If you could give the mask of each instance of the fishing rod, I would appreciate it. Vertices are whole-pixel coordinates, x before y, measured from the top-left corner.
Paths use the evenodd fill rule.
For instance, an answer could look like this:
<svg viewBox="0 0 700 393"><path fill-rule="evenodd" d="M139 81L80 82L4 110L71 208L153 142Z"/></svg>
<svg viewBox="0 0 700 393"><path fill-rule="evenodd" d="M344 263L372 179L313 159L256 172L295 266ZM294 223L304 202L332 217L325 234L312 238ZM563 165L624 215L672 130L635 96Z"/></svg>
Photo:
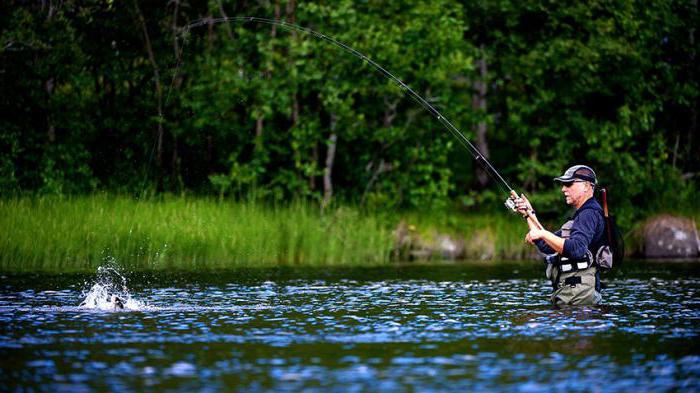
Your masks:
<svg viewBox="0 0 700 393"><path fill-rule="evenodd" d="M233 17L203 18L181 27L178 36L183 36L187 34L193 29L205 25L233 22L238 23L252 22L277 26L290 30L313 36L340 48L365 62L391 80L434 117L466 148L502 190L510 194L505 203L506 207L513 211L517 211L515 201L519 196L474 144L442 114L426 100L405 83L390 72L367 56L348 45L330 36L305 27L279 20L247 16Z"/></svg>

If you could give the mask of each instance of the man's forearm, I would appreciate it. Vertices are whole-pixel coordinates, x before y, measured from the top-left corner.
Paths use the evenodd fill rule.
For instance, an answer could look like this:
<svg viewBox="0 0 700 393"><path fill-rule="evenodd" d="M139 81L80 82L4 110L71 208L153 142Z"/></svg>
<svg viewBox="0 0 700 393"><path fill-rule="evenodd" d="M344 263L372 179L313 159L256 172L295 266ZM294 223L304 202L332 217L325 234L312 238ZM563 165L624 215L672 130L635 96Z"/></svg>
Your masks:
<svg viewBox="0 0 700 393"><path fill-rule="evenodd" d="M548 231L544 231L544 235L542 236L542 240L559 254L563 254L564 246L565 239L555 235L554 233Z"/></svg>

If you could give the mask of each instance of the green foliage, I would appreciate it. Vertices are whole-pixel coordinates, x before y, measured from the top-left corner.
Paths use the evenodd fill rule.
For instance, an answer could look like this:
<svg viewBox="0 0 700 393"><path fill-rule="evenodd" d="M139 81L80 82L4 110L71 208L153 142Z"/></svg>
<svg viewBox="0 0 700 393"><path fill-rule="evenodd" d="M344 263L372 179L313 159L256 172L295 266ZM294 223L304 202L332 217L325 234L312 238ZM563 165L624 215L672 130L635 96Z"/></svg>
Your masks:
<svg viewBox="0 0 700 393"><path fill-rule="evenodd" d="M475 163L440 124L397 86L363 61L319 38L279 26L251 23L206 24L179 36L179 28L204 16L258 16L292 21L347 43L402 79L475 142L474 125L483 121L488 127L486 139L494 166L518 189L528 191L540 212L554 215L561 211L561 197L550 179L572 164L585 162L597 169L602 183L611 189L617 211L629 221L671 199L690 197L697 189L699 145L697 136L698 78L696 65L698 12L692 1L664 0L648 4L624 0L588 2L508 1L465 2L431 1L359 2L344 0L332 2L178 2L160 3L89 0L45 4L11 1L0 4L0 109L5 115L0 120L0 192L6 196L24 192L65 195L111 190L141 194L146 189L162 192L193 192L223 197L255 194L266 200L322 200L331 135L338 137L331 175L335 199L381 209L446 207L452 198L468 206L499 205L503 196L478 185ZM486 110L474 108L475 82L486 82ZM488 69L482 76L477 63L483 59Z"/></svg>

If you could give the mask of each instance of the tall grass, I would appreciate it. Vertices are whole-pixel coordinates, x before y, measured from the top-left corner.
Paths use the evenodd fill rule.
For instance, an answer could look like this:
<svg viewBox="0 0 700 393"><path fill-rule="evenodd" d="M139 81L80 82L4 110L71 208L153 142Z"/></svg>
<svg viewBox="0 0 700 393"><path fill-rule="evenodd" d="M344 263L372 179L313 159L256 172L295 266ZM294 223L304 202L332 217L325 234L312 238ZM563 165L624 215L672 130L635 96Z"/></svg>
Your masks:
<svg viewBox="0 0 700 393"><path fill-rule="evenodd" d="M371 216L360 214L357 210L343 207L321 214L316 206L301 202L282 207L272 207L254 202L236 202L174 197L160 200L137 201L126 197L98 195L72 198L21 198L0 201L0 271L92 271L106 259L114 259L119 265L137 269L184 269L302 265L376 265L388 262L392 244L391 230Z"/></svg>
<svg viewBox="0 0 700 393"><path fill-rule="evenodd" d="M100 194L80 197L25 197L0 200L0 271L21 272L47 271L52 272L92 272L107 259L134 270L178 269L189 270L249 267L373 266L390 264L397 240L394 231L400 221L404 221L420 239L419 246L435 247L437 235L446 234L464 242L465 259L508 260L536 258L535 249L523 242L528 226L517 216L502 211L459 213L453 211L363 212L356 208L345 206L332 208L321 214L319 207L312 202L296 202L281 206L273 206L254 201L238 201L185 197L167 197L145 200L135 200L128 197ZM557 222L545 222L546 227L556 228ZM439 250L432 256L441 257Z"/></svg>

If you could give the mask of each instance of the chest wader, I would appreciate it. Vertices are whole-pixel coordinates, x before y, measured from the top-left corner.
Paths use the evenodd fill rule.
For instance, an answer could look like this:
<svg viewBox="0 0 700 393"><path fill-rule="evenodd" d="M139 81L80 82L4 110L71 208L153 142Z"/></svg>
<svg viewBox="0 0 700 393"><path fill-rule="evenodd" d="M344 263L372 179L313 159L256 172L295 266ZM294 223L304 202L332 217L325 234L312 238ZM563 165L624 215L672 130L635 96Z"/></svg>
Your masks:
<svg viewBox="0 0 700 393"><path fill-rule="evenodd" d="M597 289L597 267L591 252L588 250L586 256L582 259L576 260L569 259L558 254L549 255L544 259L547 264L546 274L547 278L551 280L554 291L551 296L552 303L557 306L570 305L594 305L599 303L603 299ZM573 220L565 223L561 229L561 237L565 239L569 239Z"/></svg>

